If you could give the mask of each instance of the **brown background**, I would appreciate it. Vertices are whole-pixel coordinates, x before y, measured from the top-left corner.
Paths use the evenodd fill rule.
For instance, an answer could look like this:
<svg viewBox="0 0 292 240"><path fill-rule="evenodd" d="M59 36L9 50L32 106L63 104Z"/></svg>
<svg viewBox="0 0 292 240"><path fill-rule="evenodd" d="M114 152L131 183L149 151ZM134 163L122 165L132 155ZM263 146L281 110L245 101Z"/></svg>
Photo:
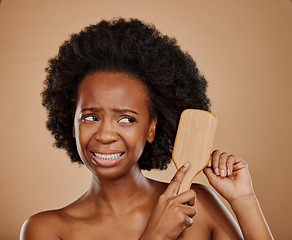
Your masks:
<svg viewBox="0 0 292 240"><path fill-rule="evenodd" d="M86 168L71 164L63 151L52 148L52 139L45 127L45 112L40 103L40 96L46 63L48 59L56 54L59 45L72 33L103 18L109 19L113 17L137 17L145 21L154 23L164 33L176 37L180 45L196 59L199 67L209 81L209 95L213 104L212 108L219 121L214 147L242 157L248 162L252 176L255 189L263 210L276 239L292 239L291 222L292 207L291 200L291 173L292 168L291 147L292 98L290 93L292 86L292 2L288 0L253 0L241 1L227 0L217 1L205 0L165 1L149 0L145 1L91 0L51 0L3 0L0 5L0 134L1 157L0 174L1 193L0 200L0 240L17 240L22 222L29 216L39 211L61 207L74 200L89 187L90 175ZM154 178L169 181L174 171L173 164L168 171L149 173ZM195 181L207 184L205 177L201 173Z"/></svg>

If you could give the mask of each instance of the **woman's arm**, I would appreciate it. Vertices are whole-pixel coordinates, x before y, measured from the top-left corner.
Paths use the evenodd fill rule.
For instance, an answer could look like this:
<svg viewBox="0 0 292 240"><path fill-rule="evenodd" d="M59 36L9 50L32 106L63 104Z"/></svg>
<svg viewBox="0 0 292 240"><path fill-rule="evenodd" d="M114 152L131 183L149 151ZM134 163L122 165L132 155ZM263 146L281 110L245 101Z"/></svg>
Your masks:
<svg viewBox="0 0 292 240"><path fill-rule="evenodd" d="M233 210L236 215L245 239L249 240L250 239L273 239L272 235L266 221L262 212L258 201L255 195L248 197L244 197L237 199L230 203Z"/></svg>
<svg viewBox="0 0 292 240"><path fill-rule="evenodd" d="M246 240L263 240L274 239L267 224L252 187L252 184L247 165L243 160L239 159L232 155L228 155L217 150L212 153L209 164L204 170L204 172L210 183L218 193L222 195L230 204L238 220L242 232Z"/></svg>

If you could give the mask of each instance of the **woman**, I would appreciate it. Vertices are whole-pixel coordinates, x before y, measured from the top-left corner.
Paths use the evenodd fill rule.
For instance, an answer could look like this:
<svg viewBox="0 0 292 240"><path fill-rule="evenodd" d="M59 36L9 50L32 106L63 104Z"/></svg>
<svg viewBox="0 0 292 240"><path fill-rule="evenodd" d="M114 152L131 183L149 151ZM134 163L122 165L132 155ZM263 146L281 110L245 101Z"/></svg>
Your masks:
<svg viewBox="0 0 292 240"><path fill-rule="evenodd" d="M60 47L58 55L50 60L43 94L43 104L48 110L47 126L55 138L55 145L66 150L72 161L86 166L92 172L92 182L87 192L74 202L64 208L39 213L31 217L24 223L21 233L21 240L48 239L52 240L105 239L165 240L172 239L273 239L254 193L246 163L240 159L217 150L211 154L210 161L204 172L211 184L230 204L238 219L239 226L211 190L199 184L194 184L189 191L177 194L181 182L190 165L188 162L177 171L170 184L160 182L145 178L140 169L166 169L171 159L171 154L180 115L184 109L193 108L209 111L209 100L206 95L207 82L199 72L193 59L178 46L175 39L163 35L152 26L135 19L119 19L111 21L104 21L86 28L78 34L74 35Z"/></svg>

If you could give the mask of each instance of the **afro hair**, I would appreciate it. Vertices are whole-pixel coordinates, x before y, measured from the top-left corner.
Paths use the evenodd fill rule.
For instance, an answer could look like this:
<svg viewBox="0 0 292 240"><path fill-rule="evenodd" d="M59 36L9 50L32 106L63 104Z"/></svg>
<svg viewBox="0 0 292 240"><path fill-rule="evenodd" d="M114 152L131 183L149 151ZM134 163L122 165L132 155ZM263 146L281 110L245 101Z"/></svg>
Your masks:
<svg viewBox="0 0 292 240"><path fill-rule="evenodd" d="M121 18L108 21L103 20L96 24L84 28L80 33L71 35L70 39L64 42L60 47L59 52L54 58L50 59L46 71L45 87L42 93L42 104L47 109L48 117L46 126L51 132L55 140L55 146L66 150L72 161L83 164L78 154L75 140L72 133L76 102L76 96L80 82L86 75L98 71L111 71L128 73L134 75L145 85L148 90L152 108L157 120L155 139L151 144L147 142L139 161L140 168L145 170L158 169L166 169L168 164L171 160L171 155L180 116L183 110L193 108L209 111L210 101L206 95L207 81L199 71L195 62L189 54L181 50L175 39L160 33L154 25L147 24L137 19L126 19Z"/></svg>

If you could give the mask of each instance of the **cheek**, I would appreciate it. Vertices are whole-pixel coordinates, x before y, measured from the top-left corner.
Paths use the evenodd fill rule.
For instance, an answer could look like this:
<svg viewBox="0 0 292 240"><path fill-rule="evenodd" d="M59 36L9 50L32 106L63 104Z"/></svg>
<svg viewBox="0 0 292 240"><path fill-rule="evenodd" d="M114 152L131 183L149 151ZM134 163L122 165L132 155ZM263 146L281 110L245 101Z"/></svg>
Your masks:
<svg viewBox="0 0 292 240"><path fill-rule="evenodd" d="M77 131L75 131L75 136L77 149L80 157L84 164L86 165L86 147L88 140L88 134L86 134L86 131L80 129L80 124L77 129Z"/></svg>
<svg viewBox="0 0 292 240"><path fill-rule="evenodd" d="M141 142L143 141L139 142L136 144L135 153L135 159L138 160L142 154L143 151L145 146L146 141Z"/></svg>
<svg viewBox="0 0 292 240"><path fill-rule="evenodd" d="M137 130L128 132L126 137L124 138L130 154L131 154L135 161L137 161L140 157L144 149L146 141L147 141L147 132L143 131L140 129Z"/></svg>

